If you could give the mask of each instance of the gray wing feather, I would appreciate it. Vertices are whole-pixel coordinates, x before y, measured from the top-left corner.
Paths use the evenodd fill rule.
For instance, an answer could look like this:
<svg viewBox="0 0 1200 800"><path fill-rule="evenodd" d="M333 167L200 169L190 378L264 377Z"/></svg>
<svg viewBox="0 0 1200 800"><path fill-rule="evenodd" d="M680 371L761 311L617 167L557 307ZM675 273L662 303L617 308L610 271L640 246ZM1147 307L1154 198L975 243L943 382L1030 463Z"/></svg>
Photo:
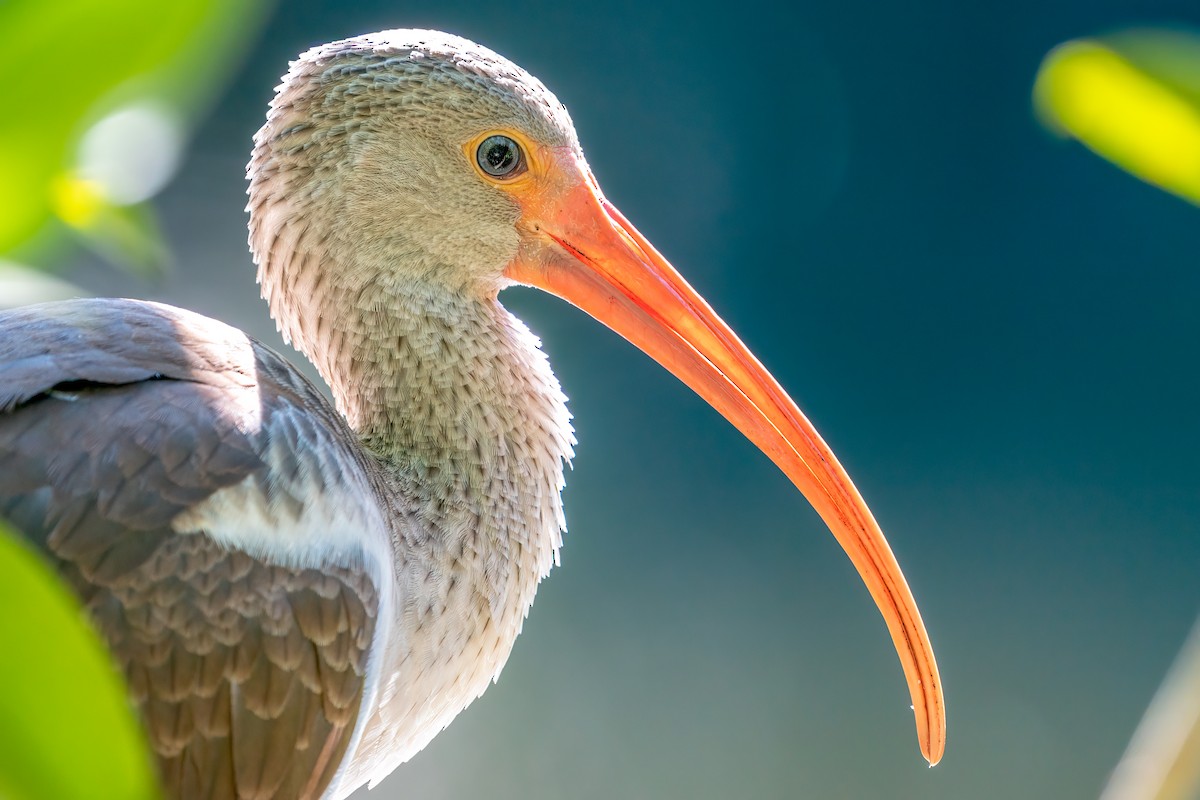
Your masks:
<svg viewBox="0 0 1200 800"><path fill-rule="evenodd" d="M273 564L221 544L203 533L181 534L171 528L172 519L221 490L253 477L264 493L285 491L304 456L270 433L272 417L309 431L309 441L349 441L350 431L320 394L279 356L224 325L177 309L138 301L92 300L39 305L0 314L0 514L39 545L81 597L126 675L157 755L165 787L175 797L248 798L319 797L333 778L354 733L378 604L376 589L361 571L335 566L320 570ZM352 449L340 448L338 465L366 485L365 468ZM290 497L294 513L303 512L304 497Z"/></svg>

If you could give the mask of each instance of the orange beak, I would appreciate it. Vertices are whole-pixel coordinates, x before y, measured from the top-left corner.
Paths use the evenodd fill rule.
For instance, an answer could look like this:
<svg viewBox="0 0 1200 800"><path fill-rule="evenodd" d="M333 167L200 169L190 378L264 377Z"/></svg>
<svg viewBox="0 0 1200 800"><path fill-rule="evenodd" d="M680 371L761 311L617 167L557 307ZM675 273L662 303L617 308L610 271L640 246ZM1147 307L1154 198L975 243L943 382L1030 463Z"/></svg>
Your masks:
<svg viewBox="0 0 1200 800"><path fill-rule="evenodd" d="M505 273L515 282L535 286L570 302L636 345L704 398L773 460L820 514L857 569L886 621L909 684L921 751L932 766L942 758L945 741L944 701L934 654L916 604L898 564L875 519L839 462L794 402L727 325L617 209L605 199L586 165L567 149L541 152L557 168L548 171L557 178L546 191L520 193L524 247Z"/></svg>

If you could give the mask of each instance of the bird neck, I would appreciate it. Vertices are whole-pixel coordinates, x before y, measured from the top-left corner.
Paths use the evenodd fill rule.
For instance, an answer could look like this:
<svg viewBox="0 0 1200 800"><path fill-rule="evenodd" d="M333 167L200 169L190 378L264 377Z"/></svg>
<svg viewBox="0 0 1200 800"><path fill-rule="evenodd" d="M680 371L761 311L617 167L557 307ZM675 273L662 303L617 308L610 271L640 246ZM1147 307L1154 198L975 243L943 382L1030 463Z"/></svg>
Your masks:
<svg viewBox="0 0 1200 800"><path fill-rule="evenodd" d="M331 388L337 406L381 468L399 517L416 518L450 552L461 546L464 536L509 563L488 590L493 604L516 605L524 616L537 582L555 563L564 525L560 498L564 462L572 456L573 437L564 397L537 340L495 297L451 290L443 285L416 281L388 281L345 289L332 286L307 301L320 303L318 326L310 327L321 343L308 353Z"/></svg>

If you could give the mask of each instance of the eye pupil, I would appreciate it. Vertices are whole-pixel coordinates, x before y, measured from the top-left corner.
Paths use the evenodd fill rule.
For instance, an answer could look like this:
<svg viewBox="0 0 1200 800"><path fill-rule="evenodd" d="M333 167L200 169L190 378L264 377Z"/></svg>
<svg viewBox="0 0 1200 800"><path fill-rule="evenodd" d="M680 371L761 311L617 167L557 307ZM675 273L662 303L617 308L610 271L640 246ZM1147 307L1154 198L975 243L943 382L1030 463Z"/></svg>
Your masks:
<svg viewBox="0 0 1200 800"><path fill-rule="evenodd" d="M522 166L522 158L521 151L517 143L510 138L502 135L494 135L486 138L480 145L477 152L477 158L480 168L489 175L500 177L511 176Z"/></svg>
<svg viewBox="0 0 1200 800"><path fill-rule="evenodd" d="M496 144L491 147L487 154L487 159L489 166L496 170L502 170L509 166L516 158L512 149L501 144Z"/></svg>

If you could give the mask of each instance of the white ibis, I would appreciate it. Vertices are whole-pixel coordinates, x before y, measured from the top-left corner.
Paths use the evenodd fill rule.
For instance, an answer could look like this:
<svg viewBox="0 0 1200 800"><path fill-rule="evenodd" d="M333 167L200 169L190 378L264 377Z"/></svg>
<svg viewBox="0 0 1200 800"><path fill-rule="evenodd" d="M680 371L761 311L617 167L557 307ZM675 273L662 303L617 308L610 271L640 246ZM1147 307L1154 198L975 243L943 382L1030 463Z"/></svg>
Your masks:
<svg viewBox="0 0 1200 800"><path fill-rule="evenodd" d="M710 402L784 471L821 515L857 568L885 618L909 683L921 751L932 764L944 753L944 707L935 659L914 599L876 522L839 463L791 399L708 305L603 195L584 158L567 111L539 81L502 57L471 42L435 31L396 30L335 42L302 54L279 86L248 166L250 241L263 294L284 337L311 359L331 388L337 410L281 356L229 326L174 307L130 300L81 300L28 307L0 315L0 512L39 546L77 591L128 679L170 796L180 798L342 798L365 782L377 782L421 749L496 678L561 544L563 467L574 441L564 397L534 336L497 301L500 290L517 283L535 286L573 303L638 346Z"/></svg>

